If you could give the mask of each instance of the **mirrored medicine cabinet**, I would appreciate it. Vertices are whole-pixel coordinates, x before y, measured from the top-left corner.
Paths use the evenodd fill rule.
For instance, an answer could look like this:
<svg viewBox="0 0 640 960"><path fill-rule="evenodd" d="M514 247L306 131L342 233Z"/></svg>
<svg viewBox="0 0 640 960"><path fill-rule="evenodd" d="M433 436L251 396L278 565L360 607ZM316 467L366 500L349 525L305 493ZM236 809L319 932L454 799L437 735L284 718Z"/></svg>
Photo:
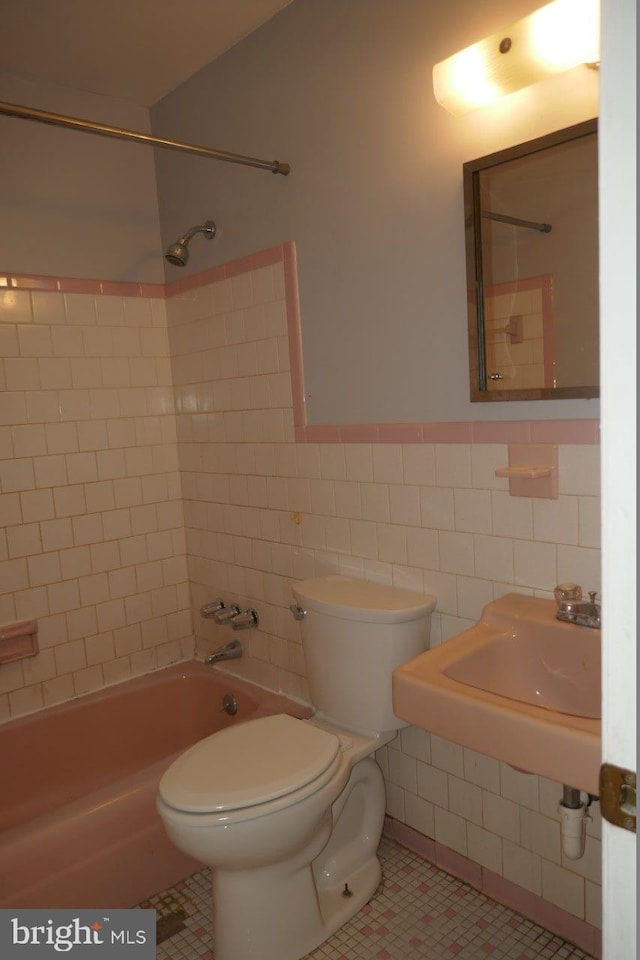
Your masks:
<svg viewBox="0 0 640 960"><path fill-rule="evenodd" d="M463 166L465 212L471 401L488 401L590 398L599 396L598 351L598 241L597 120L590 120L468 163Z"/></svg>

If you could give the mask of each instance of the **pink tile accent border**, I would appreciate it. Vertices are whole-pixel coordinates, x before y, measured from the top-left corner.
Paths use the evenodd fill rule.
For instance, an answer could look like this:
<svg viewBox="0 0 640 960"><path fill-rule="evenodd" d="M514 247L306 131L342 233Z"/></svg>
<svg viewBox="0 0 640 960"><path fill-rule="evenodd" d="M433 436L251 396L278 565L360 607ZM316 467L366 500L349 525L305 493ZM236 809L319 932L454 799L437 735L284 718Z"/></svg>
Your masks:
<svg viewBox="0 0 640 960"><path fill-rule="evenodd" d="M471 886L571 942L596 957L601 957L602 935L600 930L519 886L437 842L421 834L410 827L390 817L385 817L384 831L385 835L446 872L463 880Z"/></svg>
<svg viewBox="0 0 640 960"><path fill-rule="evenodd" d="M54 277L19 274L3 274L0 278L0 287L17 290L89 294L97 296L120 296L154 298L164 298L166 294L164 284L139 283L126 281L101 280L65 277Z"/></svg>
<svg viewBox="0 0 640 960"><path fill-rule="evenodd" d="M435 841L423 835L409 827L405 824L390 817L386 816L384 824L384 834L398 843L415 853L422 858L432 863L436 863L436 845Z"/></svg>
<svg viewBox="0 0 640 960"><path fill-rule="evenodd" d="M378 442L393 443L422 442L423 438L423 424L401 423L378 424Z"/></svg>
<svg viewBox="0 0 640 960"><path fill-rule="evenodd" d="M503 421L501 422L483 422L473 424L473 436L475 442L498 443L521 442L529 442L531 438L531 423L527 421Z"/></svg>
<svg viewBox="0 0 640 960"><path fill-rule="evenodd" d="M444 423L426 423L422 425L423 429L423 437L425 442L436 443L469 443L473 442L473 434L474 424L465 422L448 422Z"/></svg>
<svg viewBox="0 0 640 960"><path fill-rule="evenodd" d="M300 439L300 431L307 431L302 350L301 327L298 286L297 253L295 244L291 242L283 246L282 250L283 260L289 351L293 405L293 416L296 439Z"/></svg>
<svg viewBox="0 0 640 960"><path fill-rule="evenodd" d="M537 442L588 444L598 444L600 440L600 424L598 419L588 420L573 420L535 421L531 423L531 440Z"/></svg>
<svg viewBox="0 0 640 960"><path fill-rule="evenodd" d="M596 957L600 957L602 949L602 935L599 929L572 915L538 896L482 867L483 879L483 892L495 900L523 914L547 929L574 943L582 949Z"/></svg>
<svg viewBox="0 0 640 960"><path fill-rule="evenodd" d="M138 296L148 298L167 298L254 270L283 262L293 401L294 433L296 442L338 443L486 443L535 442L578 444L598 444L600 440L599 419L479 422L447 422L355 424L308 424L306 418L301 326L297 273L296 244L289 241L164 284L138 283L18 274L0 274L0 288L122 296Z"/></svg>

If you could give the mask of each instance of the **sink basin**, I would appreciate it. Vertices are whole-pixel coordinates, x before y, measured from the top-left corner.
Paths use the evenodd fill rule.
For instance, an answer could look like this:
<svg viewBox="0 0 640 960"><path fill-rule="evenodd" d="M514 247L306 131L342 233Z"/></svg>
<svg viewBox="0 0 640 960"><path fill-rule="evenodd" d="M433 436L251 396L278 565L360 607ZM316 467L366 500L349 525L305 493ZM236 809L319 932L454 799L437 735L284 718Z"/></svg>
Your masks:
<svg viewBox="0 0 640 960"><path fill-rule="evenodd" d="M394 710L401 719L528 772L539 774L597 795L600 761L600 631L555 620L555 602L511 593L485 606L480 623L395 669L393 677Z"/></svg>

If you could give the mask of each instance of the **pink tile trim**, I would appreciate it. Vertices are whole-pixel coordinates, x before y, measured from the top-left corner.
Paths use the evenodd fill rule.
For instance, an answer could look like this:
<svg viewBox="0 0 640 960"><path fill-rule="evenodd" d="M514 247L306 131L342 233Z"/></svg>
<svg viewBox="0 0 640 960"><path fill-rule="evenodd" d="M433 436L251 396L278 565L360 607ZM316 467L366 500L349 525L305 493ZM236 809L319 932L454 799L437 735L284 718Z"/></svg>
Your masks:
<svg viewBox="0 0 640 960"><path fill-rule="evenodd" d="M436 843L436 864L448 873L461 879L478 890L482 890L483 886L482 879L482 869L480 865L456 852L439 843Z"/></svg>
<svg viewBox="0 0 640 960"><path fill-rule="evenodd" d="M133 297L140 296L141 285L136 283L128 282L106 281L100 281L101 295L109 295ZM163 286L158 284L158 287Z"/></svg>
<svg viewBox="0 0 640 960"><path fill-rule="evenodd" d="M429 862L434 863L446 872L461 879L493 899L521 913L533 921L575 944L595 957L601 957L601 930L574 916L534 894L498 875L439 843L425 836L403 823L386 816L383 834Z"/></svg>
<svg viewBox="0 0 640 960"><path fill-rule="evenodd" d="M531 440L531 423L526 421L505 421L501 422L482 422L473 424L473 443L494 443L527 442Z"/></svg>
<svg viewBox="0 0 640 960"><path fill-rule="evenodd" d="M599 444L599 419L574 420L377 424L331 424L309 425L306 420L300 308L298 291L296 249L294 242L287 242L165 284L140 284L128 282L92 280L17 274L0 275L0 285L14 289L86 293L96 295L138 296L149 298L167 298L256 269L282 262L284 268L292 387L295 439L299 442L317 442L478 443L539 442L585 444Z"/></svg>
<svg viewBox="0 0 640 960"><path fill-rule="evenodd" d="M225 279L225 270L224 266L215 266L192 276L184 277L180 277L173 281L164 285L164 293L167 298L202 287L208 284L218 282Z"/></svg>
<svg viewBox="0 0 640 960"><path fill-rule="evenodd" d="M224 264L225 276L226 278L230 278L249 272L253 269L251 255L228 262Z"/></svg>
<svg viewBox="0 0 640 960"><path fill-rule="evenodd" d="M379 425L373 424L341 424L339 428L341 442L349 443L368 442L366 443L379 442Z"/></svg>
<svg viewBox="0 0 640 960"><path fill-rule="evenodd" d="M431 839L423 835L399 821L393 819L389 817L385 817L384 830L384 834L403 846L415 853L423 859L435 864L436 862L436 843Z"/></svg>
<svg viewBox="0 0 640 960"><path fill-rule="evenodd" d="M307 429L302 351L301 323L297 274L297 253L295 243L289 242L282 247L289 347L294 427Z"/></svg>
<svg viewBox="0 0 640 960"><path fill-rule="evenodd" d="M92 295L162 298L165 296L165 284L143 284L125 281L117 281L64 277L52 277L20 274L12 275L3 275L0 286L9 287L20 290L54 292L81 293Z"/></svg>
<svg viewBox="0 0 640 960"><path fill-rule="evenodd" d="M102 292L101 282L89 279L61 278L58 282L58 287L61 292L74 293L78 293L94 295L96 294L100 295Z"/></svg>
<svg viewBox="0 0 640 960"><path fill-rule="evenodd" d="M473 423L459 422L445 422L443 423L425 423L422 425L423 429L423 438L425 442L434 443L469 443L473 442Z"/></svg>
<svg viewBox="0 0 640 960"><path fill-rule="evenodd" d="M341 441L340 430L338 426L332 426L313 425L303 428L303 435L306 442L334 443Z"/></svg>
<svg viewBox="0 0 640 960"><path fill-rule="evenodd" d="M591 420L564 420L532 421L531 426L531 440L539 442L586 444L600 444L600 424L598 419Z"/></svg>
<svg viewBox="0 0 640 960"><path fill-rule="evenodd" d="M166 295L165 290L165 285L161 284L141 283L139 286L141 297L154 299L165 299Z"/></svg>
<svg viewBox="0 0 640 960"><path fill-rule="evenodd" d="M397 423L393 424L378 424L378 438L379 442L393 443L422 442L423 438L423 429L421 424L403 423Z"/></svg>
<svg viewBox="0 0 640 960"><path fill-rule="evenodd" d="M483 881L482 891L491 898L523 914L553 932L574 943L582 949L597 957L601 957L601 930L574 916L534 894L482 867Z"/></svg>
<svg viewBox="0 0 640 960"><path fill-rule="evenodd" d="M8 282L2 286L10 286L15 289L49 291L58 291L59 287L58 285L59 281L55 278L51 277L24 275L20 275L7 278Z"/></svg>
<svg viewBox="0 0 640 960"><path fill-rule="evenodd" d="M252 255L252 269L258 269L274 265L282 261L285 257L284 249L291 244L278 245L270 248L267 248Z"/></svg>

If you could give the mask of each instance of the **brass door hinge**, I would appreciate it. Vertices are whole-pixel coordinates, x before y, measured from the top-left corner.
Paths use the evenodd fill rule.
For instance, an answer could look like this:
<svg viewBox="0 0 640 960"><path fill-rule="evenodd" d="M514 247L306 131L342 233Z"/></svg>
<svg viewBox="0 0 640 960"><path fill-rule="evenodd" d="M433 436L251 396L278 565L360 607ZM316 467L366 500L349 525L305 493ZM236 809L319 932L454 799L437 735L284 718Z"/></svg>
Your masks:
<svg viewBox="0 0 640 960"><path fill-rule="evenodd" d="M600 769L600 800L602 816L610 823L636 833L636 773L605 762Z"/></svg>

